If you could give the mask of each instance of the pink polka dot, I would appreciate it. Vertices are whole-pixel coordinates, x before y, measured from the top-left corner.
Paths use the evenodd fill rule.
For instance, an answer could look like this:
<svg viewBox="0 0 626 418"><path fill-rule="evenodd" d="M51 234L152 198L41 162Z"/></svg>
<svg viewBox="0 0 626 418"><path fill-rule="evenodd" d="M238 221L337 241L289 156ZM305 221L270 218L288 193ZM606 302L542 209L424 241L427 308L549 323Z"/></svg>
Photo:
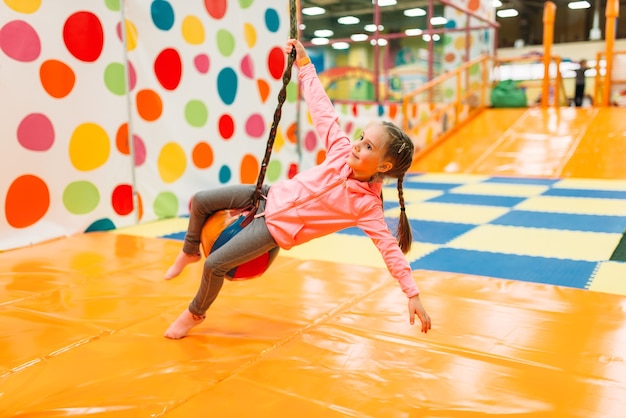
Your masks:
<svg viewBox="0 0 626 418"><path fill-rule="evenodd" d="M132 91L136 85L137 78L136 71L134 67L130 61L128 61L128 75L129 87L129 91Z"/></svg>
<svg viewBox="0 0 626 418"><path fill-rule="evenodd" d="M262 136L264 132L265 128L265 123L262 116L259 114L252 114L248 119L245 126L246 132L250 137L258 138Z"/></svg>
<svg viewBox="0 0 626 418"><path fill-rule="evenodd" d="M317 147L317 138L314 132L315 131L309 130L306 134L304 141L304 146L306 150L311 152L312 151Z"/></svg>
<svg viewBox="0 0 626 418"><path fill-rule="evenodd" d="M146 159L147 152L146 151L146 147L144 141L137 135L133 135L134 156L135 156L134 160L135 166L139 167L145 163Z"/></svg>
<svg viewBox="0 0 626 418"><path fill-rule="evenodd" d="M242 59L241 64L241 70L244 75L245 76L253 80L254 76L253 62L249 54L246 54L244 58Z"/></svg>
<svg viewBox="0 0 626 418"><path fill-rule="evenodd" d="M25 62L30 62L34 60L40 55L41 49L41 43L39 37L34 29L26 22L20 20L16 20L7 23L0 30L0 49L8 56L16 61Z"/></svg>
<svg viewBox="0 0 626 418"><path fill-rule="evenodd" d="M104 43L104 35L102 25L98 17L90 12L83 11L72 14L66 21L63 28L63 38L68 51L76 58L82 61L89 62L93 62L98 59L102 51Z"/></svg>
<svg viewBox="0 0 626 418"><path fill-rule="evenodd" d="M17 134L18 142L25 148L32 151L45 151L49 149L54 142L54 137L55 135L53 126L49 119L45 115L38 113L32 113L25 117L20 123L17 130Z"/></svg>
<svg viewBox="0 0 626 418"><path fill-rule="evenodd" d="M197 71L203 74L206 74L209 70L210 65L210 61L208 55L204 54L198 54L194 59L194 64Z"/></svg>

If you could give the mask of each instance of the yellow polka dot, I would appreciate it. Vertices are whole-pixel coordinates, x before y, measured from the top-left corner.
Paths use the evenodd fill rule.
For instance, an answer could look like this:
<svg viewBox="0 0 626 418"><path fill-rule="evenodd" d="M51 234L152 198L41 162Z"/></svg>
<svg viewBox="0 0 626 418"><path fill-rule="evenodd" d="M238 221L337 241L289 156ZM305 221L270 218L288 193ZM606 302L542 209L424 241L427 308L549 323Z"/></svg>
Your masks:
<svg viewBox="0 0 626 418"><path fill-rule="evenodd" d="M38 10L41 5L41 0L4 0L5 4L10 8L16 12L28 14L33 13Z"/></svg>
<svg viewBox="0 0 626 418"><path fill-rule="evenodd" d="M168 183L172 183L179 179L185 173L187 162L185 152L179 144L175 143L168 143L162 148L158 158L157 166L159 174L163 182Z"/></svg>
<svg viewBox="0 0 626 418"><path fill-rule="evenodd" d="M255 27L251 24L249 23L245 23L244 26L244 37L247 44L249 48L251 48L255 45L257 40L257 36Z"/></svg>
<svg viewBox="0 0 626 418"><path fill-rule="evenodd" d="M74 131L70 139L69 150L70 161L77 170L84 171L88 171L93 170L103 165L109 158L111 146L109 137L105 130L97 124L91 123L85 123L78 126Z"/></svg>
<svg viewBox="0 0 626 418"><path fill-rule="evenodd" d="M205 33L203 25L199 18L195 16L190 15L185 17L182 23L182 35L184 40L188 43L194 45L202 44L205 39Z"/></svg>
<svg viewBox="0 0 626 418"><path fill-rule="evenodd" d="M137 45L138 33L136 28L134 24L130 20L126 19L125 23L126 35L127 51L131 51L135 49Z"/></svg>

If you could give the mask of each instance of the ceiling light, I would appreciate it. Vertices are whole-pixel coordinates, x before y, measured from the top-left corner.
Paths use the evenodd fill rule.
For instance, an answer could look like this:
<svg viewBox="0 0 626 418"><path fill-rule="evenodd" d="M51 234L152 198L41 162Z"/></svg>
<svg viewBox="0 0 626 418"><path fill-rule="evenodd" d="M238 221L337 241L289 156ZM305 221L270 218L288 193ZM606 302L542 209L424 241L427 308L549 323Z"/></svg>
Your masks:
<svg viewBox="0 0 626 418"><path fill-rule="evenodd" d="M329 43L329 39L327 38L312 38L311 41L312 44L317 45L326 45Z"/></svg>
<svg viewBox="0 0 626 418"><path fill-rule="evenodd" d="M434 17L430 19L430 23L433 25L443 25L447 23L447 19L444 17Z"/></svg>
<svg viewBox="0 0 626 418"><path fill-rule="evenodd" d="M370 37L366 34L352 34L350 37L352 41L358 42L367 40Z"/></svg>
<svg viewBox="0 0 626 418"><path fill-rule="evenodd" d="M439 34L434 34L433 33L432 38L434 41L439 41L441 39Z"/></svg>
<svg viewBox="0 0 626 418"><path fill-rule="evenodd" d="M518 16L519 12L515 9L504 9L496 12L497 16L503 18L513 17Z"/></svg>
<svg viewBox="0 0 626 418"><path fill-rule="evenodd" d="M345 42L336 42L331 45L333 49L342 50L348 49L350 47L349 43Z"/></svg>
<svg viewBox="0 0 626 418"><path fill-rule="evenodd" d="M423 9L419 8L411 8L413 9L408 9L404 10L403 14L408 17L413 17L424 16L428 13Z"/></svg>
<svg viewBox="0 0 626 418"><path fill-rule="evenodd" d="M348 25L357 24L361 21L360 20L358 17L352 16L345 16L337 19L337 21L339 24Z"/></svg>
<svg viewBox="0 0 626 418"><path fill-rule="evenodd" d="M382 7L395 5L397 4L397 0L378 0L377 2L378 6ZM372 0L372 4L376 4L376 0Z"/></svg>
<svg viewBox="0 0 626 418"><path fill-rule="evenodd" d="M320 29L314 31L314 36L317 37L331 37L335 34L334 33L332 30L328 29Z"/></svg>
<svg viewBox="0 0 626 418"><path fill-rule="evenodd" d="M502 6L502 2L499 0L492 0L492 7L497 8Z"/></svg>
<svg viewBox="0 0 626 418"><path fill-rule="evenodd" d="M420 29L418 28L414 28L412 29L408 29L404 31L405 35L410 36L417 36L422 34L424 32Z"/></svg>
<svg viewBox="0 0 626 418"><path fill-rule="evenodd" d="M431 35L429 34L424 34L422 37L423 40L427 42L429 42L431 39Z"/></svg>
<svg viewBox="0 0 626 418"><path fill-rule="evenodd" d="M306 8L302 8L302 14L309 16L312 16L324 14L326 12L324 8L318 7L310 7Z"/></svg>
<svg viewBox="0 0 626 418"><path fill-rule="evenodd" d="M370 42L371 45L375 45L377 44L380 46L386 46L388 43L389 42L385 39L378 39L378 41L375 39L370 40Z"/></svg>
<svg viewBox="0 0 626 418"><path fill-rule="evenodd" d="M591 6L591 4L587 1L583 1L585 0L581 1L575 1L568 3L568 8L573 9L583 9L590 8Z"/></svg>
<svg viewBox="0 0 626 418"><path fill-rule="evenodd" d="M376 25L374 24L369 24L364 26L364 30L368 31L369 32L376 32ZM378 29L379 31L383 31L384 30L384 26L382 25L378 25Z"/></svg>

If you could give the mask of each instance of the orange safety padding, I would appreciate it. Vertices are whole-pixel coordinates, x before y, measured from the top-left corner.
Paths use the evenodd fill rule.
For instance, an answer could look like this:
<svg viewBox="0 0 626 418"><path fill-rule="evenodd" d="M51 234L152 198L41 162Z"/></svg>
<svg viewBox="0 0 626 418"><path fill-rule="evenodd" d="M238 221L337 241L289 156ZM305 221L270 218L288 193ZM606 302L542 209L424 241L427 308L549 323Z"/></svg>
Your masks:
<svg viewBox="0 0 626 418"><path fill-rule="evenodd" d="M180 250L180 241L99 232L70 237L0 254L0 417L53 417L86 415L101 417L179 417L202 416L229 417L417 417L522 416L526 417L621 416L626 409L626 298L598 292L450 273L413 272L423 294L422 300L433 320L433 328L426 336L408 322L406 298L384 269L318 261L298 261L281 255L261 279L243 282L226 282L206 321L181 340L168 340L161 335L195 294L203 263L192 264L177 278L164 282L163 274Z"/></svg>

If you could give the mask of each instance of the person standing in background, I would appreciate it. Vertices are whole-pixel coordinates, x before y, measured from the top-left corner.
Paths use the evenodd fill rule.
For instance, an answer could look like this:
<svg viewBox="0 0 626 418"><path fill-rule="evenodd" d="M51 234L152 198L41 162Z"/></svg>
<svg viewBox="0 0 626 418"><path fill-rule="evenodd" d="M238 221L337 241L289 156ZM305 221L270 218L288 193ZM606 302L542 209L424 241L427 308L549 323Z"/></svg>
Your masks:
<svg viewBox="0 0 626 418"><path fill-rule="evenodd" d="M585 71L588 69L586 60L581 60L579 64L579 68L574 72L576 73L575 78L575 91L574 102L576 107L582 107L583 100L585 93Z"/></svg>

